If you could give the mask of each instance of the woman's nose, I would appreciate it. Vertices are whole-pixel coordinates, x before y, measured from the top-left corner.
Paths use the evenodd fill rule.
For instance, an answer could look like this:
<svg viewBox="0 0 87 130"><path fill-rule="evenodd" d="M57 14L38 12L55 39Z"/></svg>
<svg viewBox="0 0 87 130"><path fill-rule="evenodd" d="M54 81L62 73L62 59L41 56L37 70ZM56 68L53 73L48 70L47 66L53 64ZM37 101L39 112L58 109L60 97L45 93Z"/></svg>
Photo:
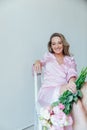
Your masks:
<svg viewBox="0 0 87 130"><path fill-rule="evenodd" d="M56 43L56 47L60 46L58 45L60 44Z"/></svg>

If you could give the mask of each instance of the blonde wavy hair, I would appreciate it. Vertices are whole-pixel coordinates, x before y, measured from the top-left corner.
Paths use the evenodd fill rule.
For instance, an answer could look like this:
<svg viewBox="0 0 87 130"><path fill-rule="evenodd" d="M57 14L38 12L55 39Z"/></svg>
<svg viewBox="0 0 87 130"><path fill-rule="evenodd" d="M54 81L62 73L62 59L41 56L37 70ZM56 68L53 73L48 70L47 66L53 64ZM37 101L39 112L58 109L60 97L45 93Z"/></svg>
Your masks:
<svg viewBox="0 0 87 130"><path fill-rule="evenodd" d="M48 43L48 50L50 53L54 53L51 47L51 42L53 37L60 37L63 45L63 54L69 56L70 56L69 48L70 46L63 34L59 33L53 33L50 38L49 42Z"/></svg>

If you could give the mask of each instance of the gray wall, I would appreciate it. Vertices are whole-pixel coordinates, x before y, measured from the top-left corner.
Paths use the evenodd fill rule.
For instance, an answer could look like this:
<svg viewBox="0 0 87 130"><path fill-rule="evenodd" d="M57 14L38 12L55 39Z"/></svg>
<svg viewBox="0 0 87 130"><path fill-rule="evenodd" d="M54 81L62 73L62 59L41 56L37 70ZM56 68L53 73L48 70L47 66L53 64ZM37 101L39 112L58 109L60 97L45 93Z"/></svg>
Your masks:
<svg viewBox="0 0 87 130"><path fill-rule="evenodd" d="M86 50L87 50L87 14L87 1L85 0L13 0L2 0L4 1L0 1L0 130L20 130L32 124L33 123L34 107L34 86L32 72L32 65L36 59L38 59L42 57L45 51L47 51L47 43L51 34L55 32L59 32L63 33L69 42L71 46L71 51L75 56L78 67L78 73L83 66L87 66L86 56L87 54Z"/></svg>

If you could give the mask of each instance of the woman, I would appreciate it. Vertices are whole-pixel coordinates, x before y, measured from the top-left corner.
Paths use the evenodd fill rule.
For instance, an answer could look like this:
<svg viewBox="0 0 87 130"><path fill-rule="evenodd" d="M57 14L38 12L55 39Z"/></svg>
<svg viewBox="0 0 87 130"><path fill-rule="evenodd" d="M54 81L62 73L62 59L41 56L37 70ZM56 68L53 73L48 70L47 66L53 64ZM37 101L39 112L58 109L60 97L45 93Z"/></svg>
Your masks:
<svg viewBox="0 0 87 130"><path fill-rule="evenodd" d="M45 54L42 60L37 60L34 65L34 70L37 72L41 71L42 67L44 68L44 77L43 81L42 86L39 91L38 98L38 100L41 106L45 106L49 105L53 102L57 100L62 93L67 90L72 91L70 92L75 93L76 91L76 87L75 83L74 83L77 77L76 64L74 59L71 55L70 57L69 49L69 45L64 36L65 35L63 35L59 33L55 33L51 35L50 40L48 43L48 50L49 52ZM75 128L76 125L75 122L73 126L64 127L64 129L62 130L79 130ZM81 104L79 103L76 104L74 104L73 111L73 113L75 113L75 107L77 107L77 104L81 106ZM73 114L73 117L75 121L76 116L77 115ZM86 119L84 118L83 118L84 120Z"/></svg>

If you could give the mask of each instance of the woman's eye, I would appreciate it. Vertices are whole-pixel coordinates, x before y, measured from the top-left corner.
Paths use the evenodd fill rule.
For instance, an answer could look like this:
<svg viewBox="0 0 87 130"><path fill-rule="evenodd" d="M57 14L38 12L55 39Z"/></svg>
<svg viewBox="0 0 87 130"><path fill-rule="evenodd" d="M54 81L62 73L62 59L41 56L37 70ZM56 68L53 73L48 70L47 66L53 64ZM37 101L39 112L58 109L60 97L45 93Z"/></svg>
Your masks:
<svg viewBox="0 0 87 130"><path fill-rule="evenodd" d="M58 42L57 43L53 43L50 45L62 44L62 42Z"/></svg>
<svg viewBox="0 0 87 130"><path fill-rule="evenodd" d="M58 42L58 44L62 44L62 42Z"/></svg>
<svg viewBox="0 0 87 130"><path fill-rule="evenodd" d="M52 43L52 45L55 45L55 43Z"/></svg>

